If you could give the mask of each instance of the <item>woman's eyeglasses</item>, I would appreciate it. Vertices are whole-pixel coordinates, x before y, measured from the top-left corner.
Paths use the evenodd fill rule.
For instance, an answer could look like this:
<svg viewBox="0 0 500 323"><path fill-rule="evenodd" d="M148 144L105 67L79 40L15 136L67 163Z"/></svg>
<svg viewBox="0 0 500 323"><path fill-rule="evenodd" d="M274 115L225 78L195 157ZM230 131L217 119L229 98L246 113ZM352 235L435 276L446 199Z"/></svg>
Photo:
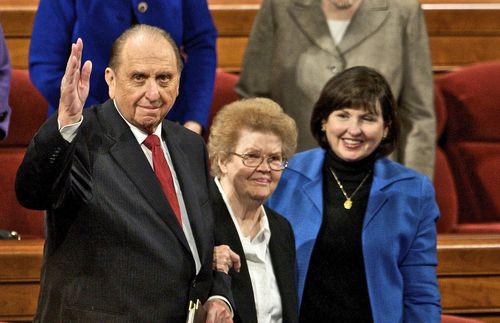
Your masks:
<svg viewBox="0 0 500 323"><path fill-rule="evenodd" d="M256 152L239 154L234 152L230 152L230 154L240 157L242 161L245 166L255 168L261 165L265 159L268 165L269 165L270 169L276 171L280 171L287 167L288 163L288 160L279 155L273 155L267 156Z"/></svg>

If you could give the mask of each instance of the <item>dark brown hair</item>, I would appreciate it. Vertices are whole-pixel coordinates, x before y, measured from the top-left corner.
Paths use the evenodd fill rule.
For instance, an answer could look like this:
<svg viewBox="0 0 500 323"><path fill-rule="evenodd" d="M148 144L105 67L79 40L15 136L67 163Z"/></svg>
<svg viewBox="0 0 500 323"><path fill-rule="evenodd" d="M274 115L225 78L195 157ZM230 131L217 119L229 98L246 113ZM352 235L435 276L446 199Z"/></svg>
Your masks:
<svg viewBox="0 0 500 323"><path fill-rule="evenodd" d="M388 132L386 137L382 141L376 151L378 158L389 155L395 149L399 139L400 133L400 124L397 114L397 104L389 85L385 78L375 70L371 68L363 66L356 66L345 70L331 78L323 88L319 98L315 104L312 114L310 125L312 133L321 147L326 148L330 147L322 130L322 123L328 119L329 115L334 111L346 108L361 109L377 114L377 102L380 103L384 125L388 127Z"/></svg>

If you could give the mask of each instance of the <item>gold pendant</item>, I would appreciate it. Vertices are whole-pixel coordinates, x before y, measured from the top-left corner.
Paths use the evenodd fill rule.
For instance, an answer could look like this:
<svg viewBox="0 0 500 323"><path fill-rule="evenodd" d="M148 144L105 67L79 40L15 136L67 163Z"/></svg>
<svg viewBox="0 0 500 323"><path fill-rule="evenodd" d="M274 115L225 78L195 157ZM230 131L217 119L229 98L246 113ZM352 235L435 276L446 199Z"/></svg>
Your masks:
<svg viewBox="0 0 500 323"><path fill-rule="evenodd" d="M351 209L353 203L352 202L350 198L348 198L344 203L344 208L347 209Z"/></svg>

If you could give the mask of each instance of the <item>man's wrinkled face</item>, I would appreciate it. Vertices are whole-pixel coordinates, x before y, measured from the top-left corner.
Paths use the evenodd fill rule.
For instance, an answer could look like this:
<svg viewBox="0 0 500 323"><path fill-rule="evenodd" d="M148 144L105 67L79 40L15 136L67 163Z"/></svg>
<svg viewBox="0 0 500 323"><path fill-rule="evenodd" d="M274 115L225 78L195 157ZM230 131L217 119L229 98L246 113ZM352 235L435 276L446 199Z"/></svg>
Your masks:
<svg viewBox="0 0 500 323"><path fill-rule="evenodd" d="M163 38L146 35L135 35L126 41L119 55L119 64L114 70L108 67L105 73L105 77L109 87L110 98L115 100L118 108L127 121L148 133L152 133L161 122L173 105L178 94L180 76L174 51L171 45Z"/></svg>

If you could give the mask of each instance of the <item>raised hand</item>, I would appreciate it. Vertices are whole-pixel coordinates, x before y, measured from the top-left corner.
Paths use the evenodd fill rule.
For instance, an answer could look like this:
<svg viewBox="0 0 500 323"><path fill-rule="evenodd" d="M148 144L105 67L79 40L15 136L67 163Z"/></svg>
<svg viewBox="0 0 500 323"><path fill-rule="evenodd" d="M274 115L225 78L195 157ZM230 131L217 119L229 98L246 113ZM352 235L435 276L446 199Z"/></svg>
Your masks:
<svg viewBox="0 0 500 323"><path fill-rule="evenodd" d="M61 127L66 125L75 123L81 120L84 104L89 94L90 82L89 83L92 66L91 61L86 61L80 71L83 46L82 39L78 38L77 42L72 44L71 53L69 57L64 75L61 82L61 94L58 111L58 120Z"/></svg>

